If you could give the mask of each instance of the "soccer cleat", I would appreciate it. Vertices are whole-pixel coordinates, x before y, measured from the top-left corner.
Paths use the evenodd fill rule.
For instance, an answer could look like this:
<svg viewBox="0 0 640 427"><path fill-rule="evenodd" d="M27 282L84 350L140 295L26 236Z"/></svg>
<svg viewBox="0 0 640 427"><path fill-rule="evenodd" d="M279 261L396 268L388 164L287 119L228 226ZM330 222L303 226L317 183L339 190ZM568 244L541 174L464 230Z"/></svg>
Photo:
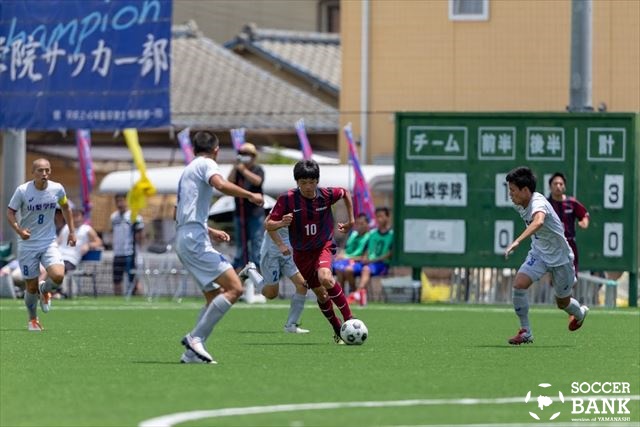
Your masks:
<svg viewBox="0 0 640 427"><path fill-rule="evenodd" d="M582 319L578 321L575 317L576 316L571 315L569 318L569 322L568 329L571 331L575 331L581 327L584 322L589 311L589 308L585 305L584 305L580 307L583 314L583 315Z"/></svg>
<svg viewBox="0 0 640 427"><path fill-rule="evenodd" d="M201 360L195 353L187 351L186 351L181 355L180 362L182 364L216 364L218 363L214 360L208 362Z"/></svg>
<svg viewBox="0 0 640 427"><path fill-rule="evenodd" d="M297 324L293 324L291 325L285 325L284 328L284 332L288 333L301 334L305 334L310 332L309 330L301 328Z"/></svg>
<svg viewBox="0 0 640 427"><path fill-rule="evenodd" d="M512 345L519 345L524 344L533 343L533 337L532 335L527 329L521 328L516 335L508 340L508 343Z"/></svg>
<svg viewBox="0 0 640 427"><path fill-rule="evenodd" d="M345 343L340 336L341 335L336 334L335 333L333 338L335 343L339 345L344 345Z"/></svg>
<svg viewBox="0 0 640 427"><path fill-rule="evenodd" d="M245 266L238 274L238 275L242 282L243 282L249 278L249 270L252 269L256 270L256 265L252 262L248 262Z"/></svg>
<svg viewBox="0 0 640 427"><path fill-rule="evenodd" d="M51 303L52 297L51 292L44 291L43 288L45 284L45 281L41 281L39 284L40 300L40 304L41 308L44 313L48 313L50 311L51 307Z"/></svg>
<svg viewBox="0 0 640 427"><path fill-rule="evenodd" d="M203 360L204 362L211 363L214 361L213 357L206 350L202 341L199 337L194 337L189 334L187 334L180 342L188 349L193 351L199 359Z"/></svg>
<svg viewBox="0 0 640 427"><path fill-rule="evenodd" d="M40 323L38 318L34 318L36 319L31 319L28 323L28 331L36 331L38 332L43 331L43 328L41 324Z"/></svg>

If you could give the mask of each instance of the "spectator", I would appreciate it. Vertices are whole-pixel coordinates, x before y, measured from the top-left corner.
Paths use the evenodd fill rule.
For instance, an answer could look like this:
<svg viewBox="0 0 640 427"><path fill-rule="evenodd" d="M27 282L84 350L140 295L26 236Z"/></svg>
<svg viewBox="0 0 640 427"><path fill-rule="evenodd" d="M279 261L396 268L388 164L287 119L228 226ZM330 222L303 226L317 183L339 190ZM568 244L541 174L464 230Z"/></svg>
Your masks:
<svg viewBox="0 0 640 427"><path fill-rule="evenodd" d="M263 223L265 218L264 209L245 198L235 197L234 233L236 252L233 262L233 267L237 270L249 262L259 265L260 250L264 229ZM257 155L256 147L250 143L243 143L239 149L237 160L228 176L228 181L252 193L263 194L264 169L256 163Z"/></svg>
<svg viewBox="0 0 640 427"><path fill-rule="evenodd" d="M360 213L356 218L354 229L350 234L348 238L344 249L337 255L333 265L334 273L336 274L338 282L342 284L346 293L353 292L356 290L355 281L355 277L360 276L362 264L355 261L363 255L366 249L369 238L369 221L366 214Z"/></svg>
<svg viewBox="0 0 640 427"><path fill-rule="evenodd" d="M101 249L103 245L101 239L91 225L84 223L84 210L80 208L73 211L73 221L76 232L77 241L75 246L70 246L66 244L69 232L69 228L66 224L61 229L57 239L64 263L65 267L65 274L76 270L81 261L82 257L90 250L94 250ZM61 296L66 296L61 291Z"/></svg>
<svg viewBox="0 0 640 427"><path fill-rule="evenodd" d="M126 195L122 194L115 195L116 211L110 216L112 232L113 258L113 278L114 294L118 296L122 295L122 282L125 271L128 277L128 284L127 295L138 293L138 280L135 273L136 263L136 254L138 247L142 244L144 223L141 216L138 214L132 223L131 212L128 208L126 199Z"/></svg>
<svg viewBox="0 0 640 427"><path fill-rule="evenodd" d="M372 276L386 275L388 273L389 263L392 254L393 232L391 228L390 213L388 207L380 207L375 210L376 217L377 229L370 231L366 252L360 259L361 269L361 275L356 292L349 295L349 302L358 301L361 306L367 305L367 290Z"/></svg>
<svg viewBox="0 0 640 427"><path fill-rule="evenodd" d="M50 180L51 166L47 159L42 158L34 161L32 165L33 180L18 186L10 200L7 212L7 218L10 225L20 238L18 245L18 260L26 283L24 300L29 316L28 331L43 331L42 326L37 315L37 304L39 298L41 308L44 313L49 312L51 307L51 291L54 286L60 286L64 278L64 264L56 240L54 219L57 202L60 206L65 219L69 224L68 245L76 245L75 229L71 221L72 212L67 200L65 189L61 184ZM39 282L41 263L46 270L48 278L44 281ZM19 212L20 222L18 222L17 215Z"/></svg>

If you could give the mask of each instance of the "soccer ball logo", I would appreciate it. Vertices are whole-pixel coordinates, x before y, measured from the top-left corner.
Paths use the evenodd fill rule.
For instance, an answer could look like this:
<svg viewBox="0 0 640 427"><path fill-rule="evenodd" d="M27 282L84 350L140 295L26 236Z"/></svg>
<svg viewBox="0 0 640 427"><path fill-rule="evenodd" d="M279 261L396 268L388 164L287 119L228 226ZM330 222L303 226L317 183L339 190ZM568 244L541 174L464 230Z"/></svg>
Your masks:
<svg viewBox="0 0 640 427"><path fill-rule="evenodd" d="M548 396L546 390L542 390L538 396L535 400L539 411L544 411L545 408L549 407L553 404L554 400L553 398ZM529 414L531 417L539 421L541 420L541 416L536 413L530 411ZM560 415L560 411L554 413L549 417L549 421L556 419ZM525 398L525 403L530 403L532 391L529 391ZM558 400L564 404L564 397L561 391L558 391ZM551 384L547 383L542 383L537 386L545 389L551 387Z"/></svg>
<svg viewBox="0 0 640 427"><path fill-rule="evenodd" d="M340 333L341 337L346 344L351 345L360 345L364 343L368 336L368 330L365 324L361 320L357 319L350 319L343 323L341 327Z"/></svg>

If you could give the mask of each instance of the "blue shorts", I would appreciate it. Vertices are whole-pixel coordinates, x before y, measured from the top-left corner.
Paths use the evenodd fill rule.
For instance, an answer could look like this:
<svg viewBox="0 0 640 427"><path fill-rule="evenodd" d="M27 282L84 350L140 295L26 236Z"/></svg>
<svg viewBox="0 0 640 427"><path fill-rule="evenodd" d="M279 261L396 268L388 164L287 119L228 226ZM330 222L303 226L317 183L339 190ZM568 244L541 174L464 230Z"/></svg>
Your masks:
<svg viewBox="0 0 640 427"><path fill-rule="evenodd" d="M333 266L334 272L344 272L347 267L350 267L356 277L361 274L362 264L351 259L341 259L333 262Z"/></svg>
<svg viewBox="0 0 640 427"><path fill-rule="evenodd" d="M372 276L386 275L388 272L388 264L382 261L378 261L371 263L367 264L371 273L371 277Z"/></svg>

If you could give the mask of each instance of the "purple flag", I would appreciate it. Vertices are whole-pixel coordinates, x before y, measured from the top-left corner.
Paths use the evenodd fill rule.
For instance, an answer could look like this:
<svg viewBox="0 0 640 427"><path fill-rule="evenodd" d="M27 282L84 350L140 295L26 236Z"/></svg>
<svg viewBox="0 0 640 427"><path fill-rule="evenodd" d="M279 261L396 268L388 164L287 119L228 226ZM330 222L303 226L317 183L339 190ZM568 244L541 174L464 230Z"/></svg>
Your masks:
<svg viewBox="0 0 640 427"><path fill-rule="evenodd" d="M193 160L194 156L192 144L189 136L190 134L190 128L187 127L178 133L178 138L179 144L184 156L185 162L187 165Z"/></svg>
<svg viewBox="0 0 640 427"><path fill-rule="evenodd" d="M84 209L84 220L89 222L92 206L90 199L90 194L95 183L95 175L92 163L91 152L91 138L90 131L85 129L78 129L76 132L76 141L78 153L82 205Z"/></svg>
<svg viewBox="0 0 640 427"><path fill-rule="evenodd" d="M375 219L375 209L368 184L363 174L358 158L352 132L351 125L349 122L344 128L344 132L348 143L349 157L350 160L354 169L355 180L353 188L353 193L354 213L356 216L361 213L365 213L371 222Z"/></svg>
<svg viewBox="0 0 640 427"><path fill-rule="evenodd" d="M313 155L311 147L307 136L303 119L299 119L295 124L295 129L296 129L302 152L304 160L311 160Z"/></svg>
<svg viewBox="0 0 640 427"><path fill-rule="evenodd" d="M244 128L239 128L235 129L230 130L233 146L237 153L240 149L240 147L245 141L245 135L246 129Z"/></svg>

